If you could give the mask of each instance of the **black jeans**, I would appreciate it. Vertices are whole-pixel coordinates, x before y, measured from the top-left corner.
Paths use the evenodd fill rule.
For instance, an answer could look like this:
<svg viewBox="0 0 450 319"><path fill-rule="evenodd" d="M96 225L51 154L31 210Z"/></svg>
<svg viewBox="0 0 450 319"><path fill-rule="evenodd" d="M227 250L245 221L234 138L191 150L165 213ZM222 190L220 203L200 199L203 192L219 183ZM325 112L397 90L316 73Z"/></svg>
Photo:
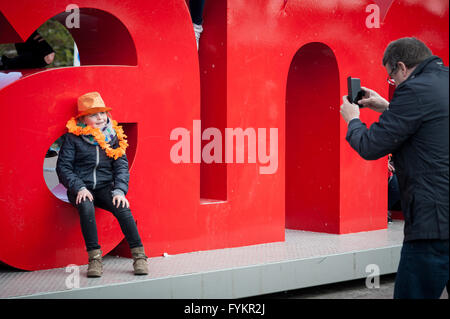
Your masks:
<svg viewBox="0 0 450 319"><path fill-rule="evenodd" d="M95 215L95 207L99 207L112 213L117 219L128 243L130 248L140 247L143 246L137 229L136 223L129 208L115 207L112 202L112 185L94 190L89 190L95 199L92 203L88 198L77 205L75 205L77 194L68 191L68 198L71 204L77 208L79 213L82 233L85 241L87 252L96 249L100 249L98 239Z"/></svg>
<svg viewBox="0 0 450 319"><path fill-rule="evenodd" d="M394 299L439 299L446 285L449 293L449 240L416 240L404 242L401 252L401 257L395 282L394 295Z"/></svg>
<svg viewBox="0 0 450 319"><path fill-rule="evenodd" d="M205 2L205 0L190 0L189 3L189 7L191 15L192 21L194 23L198 25L202 25L203 21L203 13Z"/></svg>

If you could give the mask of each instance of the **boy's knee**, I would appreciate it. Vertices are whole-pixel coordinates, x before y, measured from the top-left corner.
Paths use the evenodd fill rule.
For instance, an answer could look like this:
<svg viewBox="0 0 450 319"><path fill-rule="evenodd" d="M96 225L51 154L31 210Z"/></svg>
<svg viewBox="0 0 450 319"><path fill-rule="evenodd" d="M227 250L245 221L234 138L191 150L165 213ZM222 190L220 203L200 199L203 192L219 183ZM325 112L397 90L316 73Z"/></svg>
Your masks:
<svg viewBox="0 0 450 319"><path fill-rule="evenodd" d="M78 211L79 209L80 214L95 214L95 208L93 202L88 199L84 200L83 200L77 205Z"/></svg>
<svg viewBox="0 0 450 319"><path fill-rule="evenodd" d="M120 208L115 208L114 213L114 215L118 218L128 218L133 217L130 209L129 208L125 208L119 207Z"/></svg>

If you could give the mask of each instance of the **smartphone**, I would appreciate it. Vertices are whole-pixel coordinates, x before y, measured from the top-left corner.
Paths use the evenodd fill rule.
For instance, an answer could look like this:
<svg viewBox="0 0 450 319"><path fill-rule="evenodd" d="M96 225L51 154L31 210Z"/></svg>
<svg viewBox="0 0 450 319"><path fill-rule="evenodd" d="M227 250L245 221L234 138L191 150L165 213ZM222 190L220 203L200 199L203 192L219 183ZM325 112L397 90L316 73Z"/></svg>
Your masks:
<svg viewBox="0 0 450 319"><path fill-rule="evenodd" d="M350 103L352 103L356 104L360 107L363 107L362 106L358 104L358 101L362 99L365 94L365 91L361 89L360 79L358 78L352 78L350 75L347 79L348 91L348 99Z"/></svg>

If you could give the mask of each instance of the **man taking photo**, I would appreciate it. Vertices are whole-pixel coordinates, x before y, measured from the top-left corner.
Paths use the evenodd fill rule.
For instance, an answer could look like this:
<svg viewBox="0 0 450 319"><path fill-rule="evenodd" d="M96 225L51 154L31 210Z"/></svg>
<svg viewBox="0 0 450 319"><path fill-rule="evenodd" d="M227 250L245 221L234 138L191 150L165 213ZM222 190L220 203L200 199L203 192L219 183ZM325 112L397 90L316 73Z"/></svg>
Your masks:
<svg viewBox="0 0 450 319"><path fill-rule="evenodd" d="M416 38L404 38L391 42L386 49L382 62L389 76L389 81L395 81L396 89L390 103L373 90L365 88L365 96L358 104L381 113L379 120L368 128L359 118L360 113L358 105L350 103L345 95L340 113L349 126L346 138L350 145L366 160L375 160L392 153L401 195L401 204L405 221L403 246L395 283L394 298L439 298L446 284L448 293L449 267L449 105L449 80L448 69L439 57L435 56L425 44Z"/></svg>

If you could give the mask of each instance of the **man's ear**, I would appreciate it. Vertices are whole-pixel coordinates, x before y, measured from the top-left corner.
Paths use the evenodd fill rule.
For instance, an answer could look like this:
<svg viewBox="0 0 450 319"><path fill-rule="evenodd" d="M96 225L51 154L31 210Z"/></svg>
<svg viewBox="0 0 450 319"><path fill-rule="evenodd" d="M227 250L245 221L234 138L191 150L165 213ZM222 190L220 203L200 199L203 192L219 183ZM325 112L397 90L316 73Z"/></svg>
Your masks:
<svg viewBox="0 0 450 319"><path fill-rule="evenodd" d="M401 72L405 73L408 69L406 66L403 62L398 62L398 67Z"/></svg>

